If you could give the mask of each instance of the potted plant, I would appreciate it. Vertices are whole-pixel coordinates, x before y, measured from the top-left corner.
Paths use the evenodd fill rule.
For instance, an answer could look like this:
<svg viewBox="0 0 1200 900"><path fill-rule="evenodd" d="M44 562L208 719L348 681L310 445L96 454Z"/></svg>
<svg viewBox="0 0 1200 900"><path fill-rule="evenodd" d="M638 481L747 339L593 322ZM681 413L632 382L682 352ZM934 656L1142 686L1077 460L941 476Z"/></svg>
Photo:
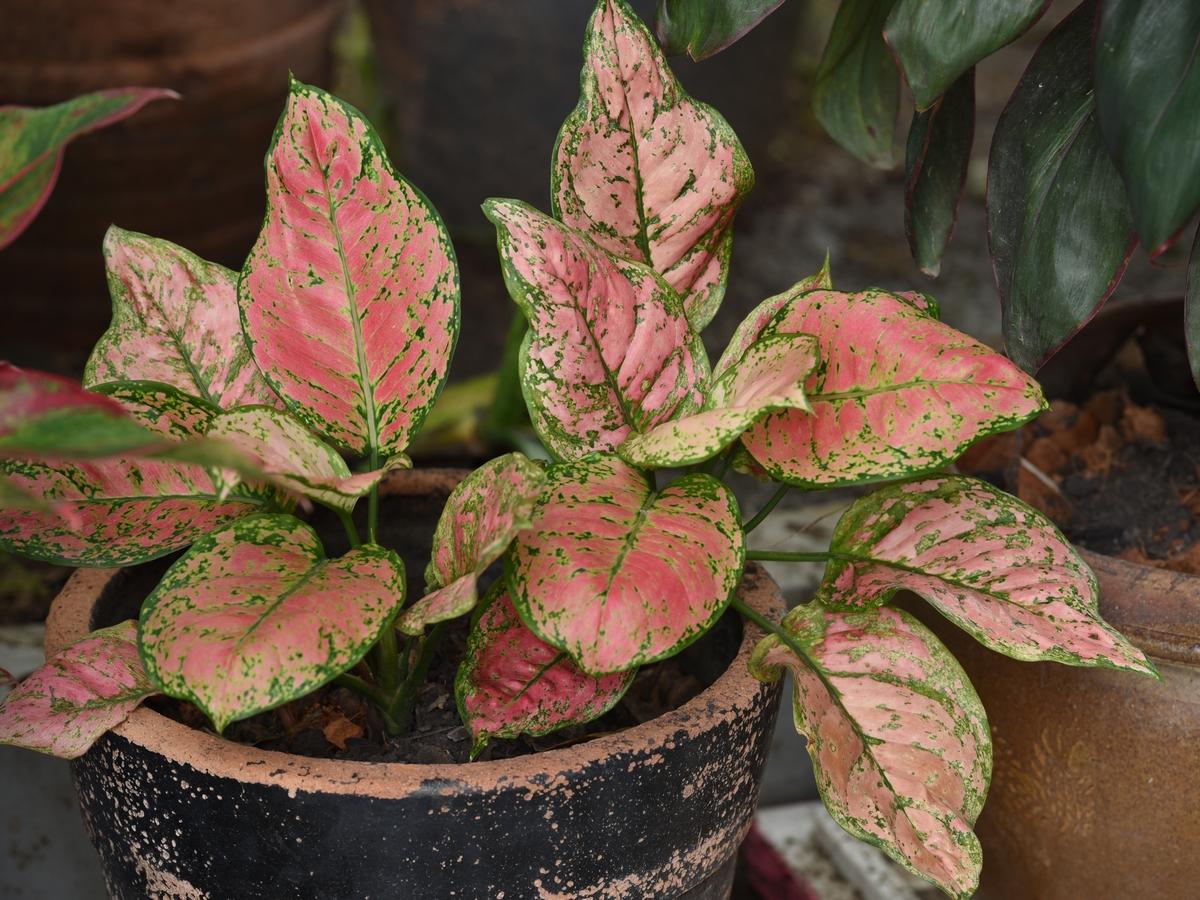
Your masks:
<svg viewBox="0 0 1200 900"><path fill-rule="evenodd" d="M514 200L488 200L508 289L530 324L518 362L531 418L552 462L502 455L448 488L446 474L391 476L396 511L382 514L381 485L426 417L448 369L459 317L454 256L434 209L394 169L366 120L332 95L295 81L267 158L268 214L240 276L163 241L113 229L105 244L115 315L79 386L37 373L0 368L0 446L5 497L0 542L24 554L91 567L74 576L51 612L47 664L10 693L0 709L0 740L73 758L80 798L114 896L727 896L734 850L749 823L781 673L794 676L796 725L807 737L824 802L841 825L957 898L974 892L982 859L972 828L987 790L993 754L985 712L963 670L931 631L887 601L908 588L981 643L1015 658L1155 673L1147 658L1099 617L1094 575L1044 515L986 483L943 471L977 437L1019 426L1045 407L1038 385L1004 357L940 322L925 295L834 291L827 268L753 310L713 367L698 337L724 293L733 215L754 176L735 136L717 112L683 94L647 30L622 0L598 0L586 37L580 104L565 122L553 156L554 217ZM435 765L279 753L232 740L239 722L358 698L382 759L411 726L417 694L432 671L449 672L473 758L497 742L595 722L638 677L720 629L739 647L699 696L640 725L539 754ZM789 489L876 484L844 513L828 553L748 552L745 539ZM408 599L404 564L386 537L395 521L430 503L441 508L421 596ZM826 560L820 593L785 616L770 581L748 559ZM781 483L772 501L746 515L723 480L738 469ZM331 509L348 551L329 557L296 502ZM163 572L120 569L183 550ZM455 627L467 633L461 657L446 660Z"/></svg>

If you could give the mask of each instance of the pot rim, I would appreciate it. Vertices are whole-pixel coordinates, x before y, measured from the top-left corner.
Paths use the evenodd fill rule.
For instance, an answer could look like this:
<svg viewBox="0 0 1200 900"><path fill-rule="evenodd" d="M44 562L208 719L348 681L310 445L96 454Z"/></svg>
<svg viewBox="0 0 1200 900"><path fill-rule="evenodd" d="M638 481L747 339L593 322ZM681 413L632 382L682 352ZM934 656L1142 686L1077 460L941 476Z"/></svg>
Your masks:
<svg viewBox="0 0 1200 900"><path fill-rule="evenodd" d="M512 787L542 792L555 779L617 753L654 753L670 748L679 732L695 732L752 710L758 691L771 689L750 674L747 661L762 632L751 623L743 621L743 638L735 657L718 679L685 704L658 717L625 730L567 747L501 760L445 764L354 761L305 757L251 747L195 729L142 706L112 732L146 749L213 776L285 788L293 797L297 791L361 795L390 800L422 792L433 795ZM90 632L91 614L105 587L121 569L77 569L55 599L46 623L45 649L47 657ZM741 599L762 614L779 616L785 608L779 588L762 567L751 562L738 589ZM389 494L413 494L456 483L460 475L452 469L405 473L389 485Z"/></svg>

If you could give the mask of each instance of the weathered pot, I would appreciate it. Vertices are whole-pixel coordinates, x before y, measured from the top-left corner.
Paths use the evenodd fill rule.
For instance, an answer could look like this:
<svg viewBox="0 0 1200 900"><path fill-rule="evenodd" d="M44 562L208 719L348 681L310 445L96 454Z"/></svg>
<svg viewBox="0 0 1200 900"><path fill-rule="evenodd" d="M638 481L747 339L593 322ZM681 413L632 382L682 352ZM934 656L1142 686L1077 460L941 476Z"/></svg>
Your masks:
<svg viewBox="0 0 1200 900"><path fill-rule="evenodd" d="M109 306L100 251L103 234L110 223L175 241L206 258L239 267L261 224L264 202L262 161L287 94L289 69L299 78L329 87L332 68L331 37L345 0L274 0L270 3L221 0L179 4L144 0L42 0L0 12L0 102L46 106L92 90L127 85L170 87L182 94L182 100L152 103L125 123L84 138L68 148L57 189L32 227L0 255L0 285L11 333L21 342L0 350L32 364L77 367L109 320Z"/></svg>
<svg viewBox="0 0 1200 900"><path fill-rule="evenodd" d="M993 732L995 759L992 785L977 830L985 852L980 896L1005 900L1078 900L1082 898L1137 898L1141 900L1178 900L1196 896L1200 875L1200 775L1195 756L1200 745L1200 578L1084 553L1100 580L1102 615L1150 656L1163 678L1161 683L1125 672L1013 661L986 649L927 610L921 612L962 663L983 701Z"/></svg>
<svg viewBox="0 0 1200 900"><path fill-rule="evenodd" d="M1200 743L1200 578L1084 552L1100 583L1100 614L1150 656L1164 679L1161 683L1124 672L1014 661L989 651L917 603L913 608L940 634L963 664L982 699L992 727L995 749L993 782L977 828L985 853L980 897L1039 900L1136 897L1140 900L1176 900L1196 896L1200 886L1200 772L1195 755ZM1039 375L1048 395L1085 402L1096 375L1132 333L1140 336L1150 369L1162 363L1171 371L1154 372L1156 397L1166 402L1194 402L1182 344L1182 304L1176 299L1117 304L1108 308Z"/></svg>
<svg viewBox="0 0 1200 900"><path fill-rule="evenodd" d="M439 766L350 762L299 757L228 742L141 708L73 765L78 797L112 897L251 898L553 898L728 897L736 850L752 818L779 693L748 675L747 658L759 634L746 625L731 663L708 688L681 707L642 725L573 746L510 760ZM80 570L57 598L47 625L47 654L110 620L134 613L147 586L134 589L133 570ZM781 614L779 589L759 567L751 566L741 587L741 598L761 610ZM423 483L419 474L399 482L408 492ZM437 497L439 506L455 479L443 479Z"/></svg>

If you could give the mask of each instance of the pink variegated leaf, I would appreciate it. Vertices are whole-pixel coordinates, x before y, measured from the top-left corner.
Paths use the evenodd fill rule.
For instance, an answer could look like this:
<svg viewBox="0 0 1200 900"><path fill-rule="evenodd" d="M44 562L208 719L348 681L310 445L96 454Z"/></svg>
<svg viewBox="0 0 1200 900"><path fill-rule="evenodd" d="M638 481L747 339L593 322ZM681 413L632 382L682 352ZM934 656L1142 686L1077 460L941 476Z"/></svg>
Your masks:
<svg viewBox="0 0 1200 900"><path fill-rule="evenodd" d="M431 558L425 574L428 593L405 611L398 624L400 630L413 635L420 634L426 625L448 620L469 612L477 603L477 580L508 548L515 536L529 525L533 505L545 481L544 469L519 453L511 453L493 460L473 472L457 486L447 501L434 534Z"/></svg>
<svg viewBox="0 0 1200 900"><path fill-rule="evenodd" d="M595 676L582 671L565 652L543 641L523 623L502 583L494 585L469 636L466 652L454 682L460 715L473 738L472 758L478 754L492 738L513 738L523 733L538 737L568 726L586 723L609 711L622 697L637 673L633 671Z"/></svg>
<svg viewBox="0 0 1200 900"><path fill-rule="evenodd" d="M652 35L624 0L598 0L585 39L580 102L561 127L554 155L552 194L556 216L617 256L651 265L678 292L691 325L699 332L712 319L723 298L728 271L734 214L754 182L753 168L731 127L716 110L689 97L680 86Z"/></svg>
<svg viewBox="0 0 1200 900"><path fill-rule="evenodd" d="M1098 585L1094 574L1049 519L1016 498L984 482L960 476L943 476L888 486L857 500L840 519L831 542L831 556L818 597L829 607L850 608L886 603L898 589L920 594L942 614L994 650L1020 660L1051 660L1071 665L1115 667L1153 675L1155 671L1145 655L1103 621L1098 610Z"/></svg>
<svg viewBox="0 0 1200 900"><path fill-rule="evenodd" d="M337 559L327 559L316 533L306 523L287 515L268 514L246 518L202 539L170 569L142 606L140 635L142 659L152 681L166 694L192 701L206 713L219 731L231 722L301 697L357 664L390 623L404 596L404 566L394 552L375 545L364 545Z"/></svg>
<svg viewBox="0 0 1200 900"><path fill-rule="evenodd" d="M248 493L225 497L206 470L196 465L155 460L106 459L53 464L24 460L0 460L0 476L5 476L12 488L41 501L35 506L18 504L0 508L0 547L37 559L67 565L94 567L124 566L148 561L185 547L195 539L235 519L263 509L268 500Z"/></svg>
<svg viewBox="0 0 1200 900"><path fill-rule="evenodd" d="M0 439L6 439L30 421L60 411L93 413L102 418L126 418L120 403L84 390L81 386L67 378L35 370L22 369L6 361L0 361Z"/></svg>
<svg viewBox="0 0 1200 900"><path fill-rule="evenodd" d="M203 259L167 241L113 227L105 235L104 248L113 313L112 324L98 342L85 368L84 383L90 387L117 381L158 381L219 408L227 408L250 404L276 404L280 403L257 369L243 335L237 305L237 273Z"/></svg>
<svg viewBox="0 0 1200 900"><path fill-rule="evenodd" d="M101 395L116 401L129 416L154 433L173 440L184 441L201 437L205 434L214 417L220 413L220 408L198 397L189 395L168 384L150 381L115 381L95 385L89 391L94 395Z"/></svg>
<svg viewBox="0 0 1200 900"><path fill-rule="evenodd" d="M10 692L0 705L0 742L70 759L78 758L103 734L123 722L143 700L157 692L144 671L138 652L136 623L131 620L92 633L57 653Z"/></svg>
<svg viewBox="0 0 1200 900"><path fill-rule="evenodd" d="M267 213L264 226L245 264L238 289L245 330L259 368L305 426L352 453L391 456L404 450L432 407L445 378L459 329L458 271L450 241L438 215L426 199L394 170L376 133L358 111L328 93L292 79L287 106L267 156Z"/></svg>
<svg viewBox="0 0 1200 900"><path fill-rule="evenodd" d="M546 484L534 508L530 529L518 534L511 556L510 589L520 616L539 637L570 655L586 673L601 674L626 670L673 655L709 629L726 607L741 577L745 554L739 510L733 494L716 479L699 473L684 476L657 493L643 473L610 455L597 455L581 461L550 466Z"/></svg>
<svg viewBox="0 0 1200 900"><path fill-rule="evenodd" d="M315 436L297 419L286 412L266 406L248 406L227 411L215 417L208 430L208 437L226 441L259 461L268 481L287 492L310 498L335 509L351 512L357 500L377 484L387 472L386 467L353 475L346 462L338 452ZM239 481L235 472L226 472L223 477L227 489ZM391 467L399 467L408 461L397 458Z"/></svg>
<svg viewBox="0 0 1200 900"><path fill-rule="evenodd" d="M0 250L15 240L36 217L50 196L59 173L66 145L79 136L108 126L130 117L152 100L167 98L179 99L173 91L157 88L125 87L94 92L50 107L36 108L13 106L0 106Z"/></svg>
<svg viewBox="0 0 1200 900"><path fill-rule="evenodd" d="M786 291L765 300L745 319L739 324L713 372L714 378L719 378L742 359L749 350L763 335L764 330L779 311L804 292L821 289L826 290L832 289L829 255L827 253L822 267L817 273L802 279Z"/></svg>
<svg viewBox="0 0 1200 900"><path fill-rule="evenodd" d="M776 312L761 334L804 333L817 337L821 364L805 386L812 412L786 411L769 415L749 429L741 440L757 461L777 480L805 487L857 484L925 474L949 463L980 437L1017 427L1047 407L1038 384L1003 356L918 309L912 300L876 290L851 294L832 291L811 291L794 297ZM732 361L724 358L716 370L721 373Z"/></svg>
<svg viewBox="0 0 1200 900"><path fill-rule="evenodd" d="M524 389L535 429L550 452L564 461L578 459L590 453L614 451L628 436L699 408L702 401L700 387L708 375L708 363L700 337L690 327L676 293L655 273L641 264L617 258L580 233L516 200L489 200L484 211L496 227L508 291L527 317L530 329L522 346L520 363Z"/></svg>
<svg viewBox="0 0 1200 900"><path fill-rule="evenodd" d="M785 410L809 410L803 386L817 364L816 339L808 335L774 334L755 343L735 366L729 367L708 390L700 412L661 424L645 433L628 438L618 451L620 457L632 465L650 469L690 465L709 459L726 448L754 423L769 413Z"/></svg>
<svg viewBox="0 0 1200 900"><path fill-rule="evenodd" d="M891 608L847 613L827 610L815 602L795 608L781 623L790 641L771 634L760 642L751 659L751 672L765 680L776 680L784 668L794 676L793 707L796 730L806 737L822 801L834 819L849 833L882 849L889 857L957 899L970 897L976 890L983 856L972 827L982 808L991 776L992 748L985 711L963 670L936 637L912 617Z"/></svg>

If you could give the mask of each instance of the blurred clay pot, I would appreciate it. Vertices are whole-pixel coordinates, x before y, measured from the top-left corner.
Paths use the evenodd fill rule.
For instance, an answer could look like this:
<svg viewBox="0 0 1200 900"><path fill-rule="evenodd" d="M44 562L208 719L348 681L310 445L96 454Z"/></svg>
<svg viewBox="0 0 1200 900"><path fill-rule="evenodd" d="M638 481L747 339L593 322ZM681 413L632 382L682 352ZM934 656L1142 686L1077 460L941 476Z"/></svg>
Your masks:
<svg viewBox="0 0 1200 900"><path fill-rule="evenodd" d="M21 362L76 370L109 321L109 307L100 242L109 223L172 240L208 259L239 268L259 228L264 208L262 161L286 96L289 68L301 79L329 87L332 65L330 42L345 0L274 0L270 3L220 0L168 4L154 0L42 0L36 4L0 0L0 103L43 107L97 89L129 85L167 87L181 93L182 100L153 103L124 123L82 138L68 148L56 189L34 225L0 255L0 296L5 306L8 340L0 343L0 351Z"/></svg>

